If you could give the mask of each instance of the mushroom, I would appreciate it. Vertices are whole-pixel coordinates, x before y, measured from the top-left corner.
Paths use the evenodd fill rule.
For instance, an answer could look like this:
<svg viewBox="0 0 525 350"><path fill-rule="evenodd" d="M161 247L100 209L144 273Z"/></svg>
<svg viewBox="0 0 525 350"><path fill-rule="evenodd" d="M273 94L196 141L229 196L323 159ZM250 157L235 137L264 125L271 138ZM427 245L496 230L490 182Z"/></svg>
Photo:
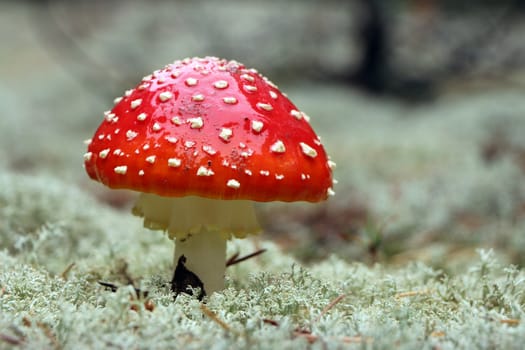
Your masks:
<svg viewBox="0 0 525 350"><path fill-rule="evenodd" d="M172 290L177 293L189 291L188 287L201 287L204 296L224 288L226 241L233 237L243 237L260 231L253 208L253 202L283 201L288 202L296 201L319 202L332 195L332 168L334 164L326 154L320 140L311 127L307 115L300 111L273 83L253 69L247 69L242 63L212 57L178 60L147 76L134 88L115 100L115 106L104 114L104 119L89 143L84 158L85 168L89 177L111 188L133 190L141 193L133 208L133 214L143 217L145 227L156 230L164 230L175 243L175 256L176 272L172 281Z"/></svg>

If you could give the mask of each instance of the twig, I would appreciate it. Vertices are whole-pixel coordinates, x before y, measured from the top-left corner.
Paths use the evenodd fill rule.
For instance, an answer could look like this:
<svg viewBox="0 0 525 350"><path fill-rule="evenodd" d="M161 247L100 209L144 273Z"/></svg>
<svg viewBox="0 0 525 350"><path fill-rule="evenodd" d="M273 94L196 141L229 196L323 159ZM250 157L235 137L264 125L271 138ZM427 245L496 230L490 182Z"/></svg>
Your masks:
<svg viewBox="0 0 525 350"><path fill-rule="evenodd" d="M267 251L266 250L265 248L263 248L252 253L242 257L238 258L239 253L235 253L232 257L228 259L226 263L226 267L236 264L249 259L257 256Z"/></svg>
<svg viewBox="0 0 525 350"><path fill-rule="evenodd" d="M360 336L355 336L351 337L347 336L342 336L344 337L331 337L331 339L337 340L341 342L349 344L350 343L361 343L364 341L368 342L372 342L372 338L364 338ZM294 335L296 336L300 336L305 337L310 344L315 343L318 339L319 341L320 337L313 334L309 333L306 331L294 331Z"/></svg>
<svg viewBox="0 0 525 350"><path fill-rule="evenodd" d="M98 284L109 289L111 292L115 292L117 291L119 287L116 285L112 283L101 281L97 281ZM142 290L135 287L133 287L134 290L137 296L146 297L148 296L149 292L147 291L142 291Z"/></svg>
<svg viewBox="0 0 525 350"><path fill-rule="evenodd" d="M111 292L117 292L118 288L115 284L110 283L102 281L98 281L97 283L102 286L111 290Z"/></svg>
<svg viewBox="0 0 525 350"><path fill-rule="evenodd" d="M293 334L294 334L294 336L298 337L298 336L306 338L309 343L311 344L316 342L319 338L318 336L314 335L308 331L304 330L295 330Z"/></svg>
<svg viewBox="0 0 525 350"><path fill-rule="evenodd" d="M1 340L11 345L21 345L24 343L24 339L9 335L1 333L0 334L0 340Z"/></svg>
<svg viewBox="0 0 525 350"><path fill-rule="evenodd" d="M230 266L232 264L231 262L236 260L238 257L240 253L238 252L234 253L226 262L226 267Z"/></svg>
<svg viewBox="0 0 525 350"><path fill-rule="evenodd" d="M273 326L278 327L279 325L280 324L276 321L271 319L266 319L266 318L262 320L263 322L264 323L269 324Z"/></svg>
<svg viewBox="0 0 525 350"><path fill-rule="evenodd" d="M61 278L65 280L69 279L68 278L68 275L69 273L76 264L75 262L71 262L60 275Z"/></svg>
<svg viewBox="0 0 525 350"><path fill-rule="evenodd" d="M398 293L393 297L397 299L408 297L423 295L426 295L430 293L431 291L426 289L425 290L417 291L411 291Z"/></svg>
<svg viewBox="0 0 525 350"><path fill-rule="evenodd" d="M306 329L301 329L297 327L293 332L293 336L298 337L304 337L311 345L320 339L319 336L312 334L312 332ZM372 342L374 340L371 338L364 338L360 336L344 336L339 338L332 337L331 339L337 340L346 343L361 343L364 341L368 342ZM279 328L279 323L274 320L264 318L262 322ZM344 298L344 295L338 297L328 305L325 309L329 310L328 306L332 306L331 307Z"/></svg>
<svg viewBox="0 0 525 350"><path fill-rule="evenodd" d="M342 337L340 340L345 343L361 343L364 341L368 342L366 343L370 343L374 340L372 338L368 337L363 339L363 337L359 336L355 336L351 337L345 336L346 337Z"/></svg>
<svg viewBox="0 0 525 350"><path fill-rule="evenodd" d="M50 327L46 324L41 322L37 322L37 326L43 331L46 336L51 342L53 345L55 349L62 349L62 347L60 343L58 341L55 335Z"/></svg>
<svg viewBox="0 0 525 350"><path fill-rule="evenodd" d="M430 336L438 338L443 337L447 334L443 331L434 331L430 333Z"/></svg>
<svg viewBox="0 0 525 350"><path fill-rule="evenodd" d="M520 324L520 320L518 319L502 319L501 318L500 323L515 326Z"/></svg>
<svg viewBox="0 0 525 350"><path fill-rule="evenodd" d="M321 312L316 319L315 322L319 322L320 319L337 304L343 299L346 297L346 294L341 294L330 302Z"/></svg>
<svg viewBox="0 0 525 350"><path fill-rule="evenodd" d="M28 317L24 316L22 319L22 321L23 325L27 327L31 327L32 326L32 322L31 321Z"/></svg>
<svg viewBox="0 0 525 350"><path fill-rule="evenodd" d="M231 329L228 324L227 324L218 317L213 311L208 308L203 304L201 304L200 307L203 313L219 325L220 327L229 332Z"/></svg>

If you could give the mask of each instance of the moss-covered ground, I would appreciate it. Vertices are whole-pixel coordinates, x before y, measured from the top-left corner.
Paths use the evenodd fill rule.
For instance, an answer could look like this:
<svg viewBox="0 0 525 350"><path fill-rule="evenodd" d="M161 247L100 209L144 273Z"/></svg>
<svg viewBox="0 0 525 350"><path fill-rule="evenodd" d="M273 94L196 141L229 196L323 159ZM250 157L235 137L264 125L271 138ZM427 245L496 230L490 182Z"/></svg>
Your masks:
<svg viewBox="0 0 525 350"><path fill-rule="evenodd" d="M137 219L99 203L91 196L70 185L45 176L37 178L17 175L1 175L0 214L2 242L0 257L0 348L47 348L56 349L101 348L186 348L190 349L255 348L357 348L386 349L394 347L406 349L519 348L525 339L524 309L525 301L525 272L516 266L500 263L492 250L480 250L461 267L448 272L412 259L395 266L385 263L370 265L341 259L335 255L312 264L302 264L265 239L232 241L229 247L229 256L239 251L242 255L266 247L266 253L228 268L227 287L223 292L214 294L204 304L185 294L174 300L167 285L171 271L172 243L158 232L145 232ZM106 281L121 287L115 293L101 286L97 281ZM148 292L146 297L136 292L132 286Z"/></svg>

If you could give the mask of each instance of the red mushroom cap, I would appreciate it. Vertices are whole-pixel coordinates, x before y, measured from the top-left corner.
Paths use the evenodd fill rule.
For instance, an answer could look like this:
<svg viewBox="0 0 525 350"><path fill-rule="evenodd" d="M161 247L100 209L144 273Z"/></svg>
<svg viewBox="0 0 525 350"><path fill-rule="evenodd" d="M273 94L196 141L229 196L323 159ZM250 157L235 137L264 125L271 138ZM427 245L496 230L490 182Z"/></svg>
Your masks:
<svg viewBox="0 0 525 350"><path fill-rule="evenodd" d="M314 202L326 199L331 193L332 179L331 164L319 139L308 122L308 117L303 113L266 78L252 69L247 69L238 62L208 57L176 61L146 77L134 89L126 91L125 95L116 99L114 108L104 113L105 117L88 146L88 151L84 156L86 171L90 177L112 188L122 188L165 196L179 197L189 195L220 199L247 199L257 201L307 201Z"/></svg>

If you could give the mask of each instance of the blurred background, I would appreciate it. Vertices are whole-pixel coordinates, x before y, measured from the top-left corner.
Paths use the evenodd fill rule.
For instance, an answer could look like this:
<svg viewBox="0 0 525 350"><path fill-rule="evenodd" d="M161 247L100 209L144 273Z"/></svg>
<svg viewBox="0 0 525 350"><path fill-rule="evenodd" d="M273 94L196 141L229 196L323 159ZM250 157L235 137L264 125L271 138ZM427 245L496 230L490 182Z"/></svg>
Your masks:
<svg viewBox="0 0 525 350"><path fill-rule="evenodd" d="M103 205L128 211L135 194L123 191L111 191L89 180L82 169L83 141L91 137L114 98L138 83L143 76L178 58L209 55L235 59L257 69L277 84L298 106L312 117L312 123L336 164L336 196L318 205L273 203L257 205L265 231L263 239L272 239L302 261L313 262L335 253L348 260L397 264L417 260L443 268L462 265L475 255L476 248L493 248L504 261L525 265L525 2L517 0L451 1L423 0L351 0L103 1L0 1L0 165L3 173L50 176L95 195Z"/></svg>

